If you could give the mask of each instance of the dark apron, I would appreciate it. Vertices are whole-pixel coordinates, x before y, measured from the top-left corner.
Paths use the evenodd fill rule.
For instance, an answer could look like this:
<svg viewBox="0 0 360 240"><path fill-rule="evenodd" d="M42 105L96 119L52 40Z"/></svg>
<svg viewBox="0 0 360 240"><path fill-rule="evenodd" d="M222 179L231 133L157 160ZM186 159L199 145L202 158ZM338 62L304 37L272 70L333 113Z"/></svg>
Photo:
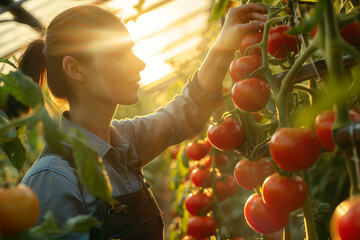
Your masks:
<svg viewBox="0 0 360 240"><path fill-rule="evenodd" d="M110 239L133 240L164 240L164 229L163 214L158 205L150 189L150 186L142 174L141 168L142 162L138 159L132 159L132 162L127 165L134 172L135 172L142 184L140 189L134 192L118 196L114 196L118 203L117 205L113 207L109 204L97 198L98 212L98 216L101 223L101 227L96 227L90 228L90 240L106 240ZM59 155L65 160L69 162L70 166L75 168L71 148L67 154L61 154L54 153L46 145L39 157L39 158L48 155Z"/></svg>

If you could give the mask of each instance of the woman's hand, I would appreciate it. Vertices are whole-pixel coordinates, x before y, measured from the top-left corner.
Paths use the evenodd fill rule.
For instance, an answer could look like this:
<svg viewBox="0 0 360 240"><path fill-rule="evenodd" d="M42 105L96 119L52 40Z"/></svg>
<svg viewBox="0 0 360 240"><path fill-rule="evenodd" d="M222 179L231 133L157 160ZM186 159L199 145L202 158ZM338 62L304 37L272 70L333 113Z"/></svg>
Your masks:
<svg viewBox="0 0 360 240"><path fill-rule="evenodd" d="M267 9L263 6L253 3L249 3L235 8L231 8L228 14L221 32L208 54L197 74L199 83L203 90L208 93L213 93L221 88L223 80L231 62L233 59L235 50L238 49L241 38L247 33L263 29L264 23L267 19L266 12L267 14Z"/></svg>
<svg viewBox="0 0 360 240"><path fill-rule="evenodd" d="M220 34L214 46L225 50L234 50L238 49L239 43L241 39L246 33L251 32L257 31L263 29L265 23L267 19L267 9L263 6L254 3L250 3L237 7L231 8L228 13L224 25Z"/></svg>

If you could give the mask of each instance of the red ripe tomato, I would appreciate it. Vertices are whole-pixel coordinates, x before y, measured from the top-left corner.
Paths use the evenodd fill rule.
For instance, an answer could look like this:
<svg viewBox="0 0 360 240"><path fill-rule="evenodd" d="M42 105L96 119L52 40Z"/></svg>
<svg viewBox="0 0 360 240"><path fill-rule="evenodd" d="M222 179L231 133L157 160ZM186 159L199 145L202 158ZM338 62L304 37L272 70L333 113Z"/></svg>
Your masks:
<svg viewBox="0 0 360 240"><path fill-rule="evenodd" d="M228 117L225 120L217 125L211 125L208 130L207 132L207 136L211 144L218 149L225 151L237 149L240 145L243 139L243 131L242 127L234 118Z"/></svg>
<svg viewBox="0 0 360 240"><path fill-rule="evenodd" d="M250 55L248 56L244 56L233 60L230 66L229 71L230 75L235 82L237 82L248 77L249 75L260 67L262 66L262 59L260 56L256 55Z"/></svg>
<svg viewBox="0 0 360 240"><path fill-rule="evenodd" d="M234 175L237 182L240 186L246 189L251 190L260 186L261 186L266 178L275 172L274 166L270 161L264 158L261 158L255 161L252 161L248 159L243 159L239 161L236 165L234 169Z"/></svg>
<svg viewBox="0 0 360 240"><path fill-rule="evenodd" d="M280 230L285 227L289 220L290 216L290 212L282 212L271 209L267 207L260 196L256 193L249 197L244 207L244 213L247 223L256 231L260 233L266 234L276 232Z"/></svg>
<svg viewBox="0 0 360 240"><path fill-rule="evenodd" d="M227 162L227 156L223 154L219 153L217 153L216 156L216 167L220 168L226 166ZM213 156L209 155L205 158L204 168L211 168L212 166L212 157Z"/></svg>
<svg viewBox="0 0 360 240"><path fill-rule="evenodd" d="M268 84L262 79L258 78L249 78L244 80L237 82L233 85L232 94L231 93L233 103L241 110L247 112L255 112L259 111L264 108L268 101L270 96L270 88Z"/></svg>
<svg viewBox="0 0 360 240"><path fill-rule="evenodd" d="M194 194L191 194L185 198L185 206L188 211L191 215L198 215L202 209L204 209L203 215L204 214L205 214L211 209L210 205L212 201L212 197L204 193L198 193ZM206 209L203 208L205 208L206 206Z"/></svg>
<svg viewBox="0 0 360 240"><path fill-rule="evenodd" d="M345 26L340 30L340 34L346 42L353 46L357 46L360 45L360 26L359 22L355 21L350 23Z"/></svg>
<svg viewBox="0 0 360 240"><path fill-rule="evenodd" d="M289 171L298 171L306 169L313 165L315 163L321 152L321 146L319 141L317 138L315 131L309 128L283 128L275 132L270 141L270 146L269 146L271 155L276 164L283 169Z"/></svg>
<svg viewBox="0 0 360 240"><path fill-rule="evenodd" d="M171 152L171 157L172 159L176 159L178 153L180 148L180 145L176 145L172 147Z"/></svg>
<svg viewBox="0 0 360 240"><path fill-rule="evenodd" d="M204 186L205 187L210 187L211 185L211 177L210 179L211 173L209 169L195 169L191 172L190 177L191 181L193 182L195 186L200 187Z"/></svg>
<svg viewBox="0 0 360 240"><path fill-rule="evenodd" d="M265 180L262 187L262 194L263 200L268 207L275 210L280 211L291 212L296 210L301 207L304 203L308 194L308 190L306 182L299 176L293 175L290 177L281 176L280 174L274 173Z"/></svg>
<svg viewBox="0 0 360 240"><path fill-rule="evenodd" d="M20 184L20 185L6 189L0 188L0 232L5 236L11 236L30 228L35 224L39 214L39 209L40 209L38 197L34 191L26 185Z"/></svg>
<svg viewBox="0 0 360 240"><path fill-rule="evenodd" d="M215 182L215 191L218 201L222 201L234 195L235 195L238 190L238 185L235 179L231 175L223 173L219 178L218 176Z"/></svg>
<svg viewBox="0 0 360 240"><path fill-rule="evenodd" d="M280 59L282 58L286 58L288 53L288 51L293 52L296 54L298 53L298 46L297 41L295 36L287 34L286 31L290 29L290 25L280 25L270 29L268 41L268 52L273 56Z"/></svg>
<svg viewBox="0 0 360 240"><path fill-rule="evenodd" d="M240 44L240 49L242 54L245 55L246 49L248 47L257 44L261 42L263 37L263 33L261 32L253 32L247 34L241 39ZM257 55L261 56L262 54L261 48L257 47L249 50L247 55Z"/></svg>
<svg viewBox="0 0 360 240"><path fill-rule="evenodd" d="M322 146L327 150L331 152L333 151L335 147L335 143L333 139L332 130L335 120L335 114L334 110L329 110L320 114L316 117L315 124L315 128L317 136ZM357 113L351 110L352 111L349 111L350 118L352 122L360 121L360 114Z"/></svg>
<svg viewBox="0 0 360 240"><path fill-rule="evenodd" d="M185 152L186 150L186 155L187 155L189 159L196 160L200 160L205 157L209 150L208 150L207 146L203 143L195 142L197 143L189 143L186 147Z"/></svg>
<svg viewBox="0 0 360 240"><path fill-rule="evenodd" d="M332 216L330 223L330 227L331 239L338 240L347 240L360 239L360 197L359 195L349 198L338 205L335 210Z"/></svg>
<svg viewBox="0 0 360 240"><path fill-rule="evenodd" d="M207 238L215 234L216 230L216 224L215 220L211 217L207 216L202 217L196 216L191 216L188 222L188 234L195 238L199 239L203 238Z"/></svg>
<svg viewBox="0 0 360 240"><path fill-rule="evenodd" d="M311 37L314 38L316 34L318 29L318 25L317 25L311 30L310 31Z"/></svg>

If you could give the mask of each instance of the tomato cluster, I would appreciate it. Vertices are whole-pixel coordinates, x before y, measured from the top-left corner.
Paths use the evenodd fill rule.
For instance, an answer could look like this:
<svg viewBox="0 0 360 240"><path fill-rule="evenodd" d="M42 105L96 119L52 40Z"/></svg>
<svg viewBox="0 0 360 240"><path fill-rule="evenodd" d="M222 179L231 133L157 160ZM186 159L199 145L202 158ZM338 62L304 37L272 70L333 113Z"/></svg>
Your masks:
<svg viewBox="0 0 360 240"><path fill-rule="evenodd" d="M226 173L221 169L225 169L228 163L228 159L226 154L219 151L214 147L214 142L219 141L216 137L217 131L224 131L223 127L225 126L225 135L228 128L234 134L231 136L240 136L240 143L228 143L228 145L238 146L241 142L242 138L242 129L238 122L231 118L226 118L223 123L225 125L219 125L215 126L215 134L209 134L211 138L188 143L184 150L189 160L189 177L192 187L191 193L184 198L184 205L186 209L190 214L190 218L188 222L187 235L182 236L185 239L200 239L207 238L214 234L216 230L216 222L212 215L214 205L231 197L237 193L238 185L235 179L232 175ZM235 125L235 129L231 128Z"/></svg>

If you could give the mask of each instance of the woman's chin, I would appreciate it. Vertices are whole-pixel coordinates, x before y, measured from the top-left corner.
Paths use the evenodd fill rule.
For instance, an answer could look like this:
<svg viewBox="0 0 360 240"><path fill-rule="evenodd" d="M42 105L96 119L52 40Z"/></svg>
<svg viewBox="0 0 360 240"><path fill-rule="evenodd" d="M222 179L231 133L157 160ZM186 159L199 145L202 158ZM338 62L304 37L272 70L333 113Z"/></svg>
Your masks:
<svg viewBox="0 0 360 240"><path fill-rule="evenodd" d="M138 93L132 97L130 97L125 100L119 101L119 104L124 105L133 105L137 103L139 103L137 102L141 99L140 98Z"/></svg>

